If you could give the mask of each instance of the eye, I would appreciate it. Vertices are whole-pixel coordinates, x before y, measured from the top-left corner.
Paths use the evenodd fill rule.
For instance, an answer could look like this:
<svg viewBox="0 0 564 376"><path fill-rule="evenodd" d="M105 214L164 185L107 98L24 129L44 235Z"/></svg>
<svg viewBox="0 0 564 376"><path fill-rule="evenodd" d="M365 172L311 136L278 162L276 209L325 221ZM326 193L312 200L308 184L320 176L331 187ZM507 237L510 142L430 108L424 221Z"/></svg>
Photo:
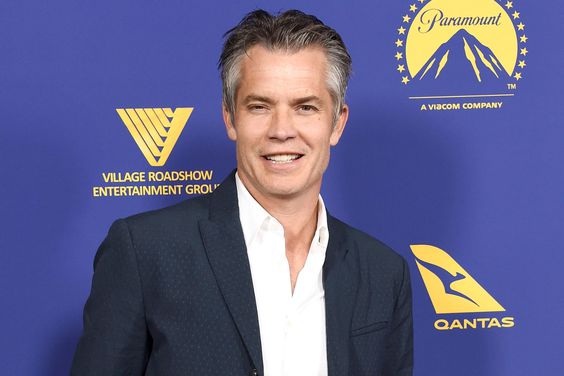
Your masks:
<svg viewBox="0 0 564 376"><path fill-rule="evenodd" d="M307 104L303 104L298 107L299 111L305 113L309 113L316 112L319 110L315 106Z"/></svg>
<svg viewBox="0 0 564 376"><path fill-rule="evenodd" d="M262 104L249 104L247 107L250 112L257 112L259 113L264 112L268 109L266 105Z"/></svg>

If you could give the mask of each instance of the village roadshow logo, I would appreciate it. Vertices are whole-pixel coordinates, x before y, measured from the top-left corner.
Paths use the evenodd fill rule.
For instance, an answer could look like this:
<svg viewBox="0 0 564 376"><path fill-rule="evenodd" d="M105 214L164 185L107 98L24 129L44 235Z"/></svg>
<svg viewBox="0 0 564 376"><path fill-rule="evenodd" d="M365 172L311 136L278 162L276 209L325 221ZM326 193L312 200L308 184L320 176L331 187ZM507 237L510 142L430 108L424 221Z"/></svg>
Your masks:
<svg viewBox="0 0 564 376"><path fill-rule="evenodd" d="M486 312L506 312L505 308L487 291L459 264L448 254L443 250L437 247L429 245L410 245L411 249L415 257L416 263L436 313L440 315L451 314L465 314L465 317L452 319L445 317L437 319L434 324L435 330L452 330L487 329L500 328L511 328L515 326L515 318L510 316L488 315L482 315Z"/></svg>
<svg viewBox="0 0 564 376"><path fill-rule="evenodd" d="M118 114L148 162L152 166L164 166L194 108L176 108L174 111L170 108L121 108L116 110Z"/></svg>
<svg viewBox="0 0 564 376"><path fill-rule="evenodd" d="M100 185L92 186L92 196L96 198L103 197L160 196L197 195L211 193L219 184L212 182L213 176L213 170L159 170L149 171L105 171L100 173L101 180ZM179 107L174 110L170 108L119 108L115 110L150 166L155 167L163 167L168 159L193 110L191 107Z"/></svg>
<svg viewBox="0 0 564 376"><path fill-rule="evenodd" d="M395 44L396 48L395 59L400 81L409 92L409 99L416 103L421 111L436 110L462 110L501 109L506 101L516 94L520 80L524 79L528 53L528 38L521 14L517 7L516 1L499 0L413 0L408 10L403 16L401 26L397 30Z"/></svg>

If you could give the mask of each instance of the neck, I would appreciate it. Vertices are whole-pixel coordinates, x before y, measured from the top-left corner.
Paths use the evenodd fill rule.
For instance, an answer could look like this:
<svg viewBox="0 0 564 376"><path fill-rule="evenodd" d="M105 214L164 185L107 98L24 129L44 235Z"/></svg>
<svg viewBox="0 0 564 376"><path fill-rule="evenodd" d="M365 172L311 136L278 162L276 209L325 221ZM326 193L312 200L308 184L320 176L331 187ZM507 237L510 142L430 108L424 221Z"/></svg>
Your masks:
<svg viewBox="0 0 564 376"><path fill-rule="evenodd" d="M285 251L290 272L291 288L293 294L297 281L298 275L304 266L307 258L312 240L316 230L319 196L321 181L310 189L294 195L281 195L265 194L248 183L244 177L240 175L241 180L249 192L258 203L273 217L284 227Z"/></svg>
<svg viewBox="0 0 564 376"><path fill-rule="evenodd" d="M249 192L258 203L273 217L283 226L287 243L301 242L310 243L314 235L317 223L317 212L321 182L307 191L303 192L298 195L265 195L246 181L245 177L240 175L239 177Z"/></svg>
<svg viewBox="0 0 564 376"><path fill-rule="evenodd" d="M270 200L262 202L257 200L269 214L273 216L276 220L280 222L284 229L285 237L287 241L303 241L309 245L314 235L317 223L318 203L319 192L311 197L289 202L283 200L277 203Z"/></svg>

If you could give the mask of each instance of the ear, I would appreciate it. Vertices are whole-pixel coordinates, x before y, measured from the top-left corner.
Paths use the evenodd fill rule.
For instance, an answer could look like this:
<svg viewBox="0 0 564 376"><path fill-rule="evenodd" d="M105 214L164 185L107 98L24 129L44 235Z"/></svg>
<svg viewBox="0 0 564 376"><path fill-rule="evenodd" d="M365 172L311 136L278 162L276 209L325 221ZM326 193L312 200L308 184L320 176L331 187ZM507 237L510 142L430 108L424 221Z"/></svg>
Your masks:
<svg viewBox="0 0 564 376"><path fill-rule="evenodd" d="M236 141L237 139L237 134L236 130L232 121L232 117L224 103L222 106L222 110L223 120L225 125L228 138L232 140L232 141Z"/></svg>
<svg viewBox="0 0 564 376"><path fill-rule="evenodd" d="M341 113L340 113L334 126L330 138L330 145L333 146L337 145L341 137L347 122L348 118L349 110L348 105L344 104Z"/></svg>

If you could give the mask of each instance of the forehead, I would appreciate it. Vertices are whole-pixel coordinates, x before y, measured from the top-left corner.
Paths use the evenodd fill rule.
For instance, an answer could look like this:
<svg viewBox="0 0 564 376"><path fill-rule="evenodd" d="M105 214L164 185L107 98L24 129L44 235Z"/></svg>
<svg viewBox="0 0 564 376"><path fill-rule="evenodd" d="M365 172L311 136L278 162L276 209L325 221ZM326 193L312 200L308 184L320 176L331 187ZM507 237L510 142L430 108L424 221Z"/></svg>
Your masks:
<svg viewBox="0 0 564 376"><path fill-rule="evenodd" d="M273 51L259 45L248 50L247 54L243 56L240 66L240 72L239 91L254 91L259 90L272 91L276 93L282 93L287 90L294 91L314 91L321 96L327 90L326 83L327 59L322 49L317 47L306 48L295 52L277 50Z"/></svg>

